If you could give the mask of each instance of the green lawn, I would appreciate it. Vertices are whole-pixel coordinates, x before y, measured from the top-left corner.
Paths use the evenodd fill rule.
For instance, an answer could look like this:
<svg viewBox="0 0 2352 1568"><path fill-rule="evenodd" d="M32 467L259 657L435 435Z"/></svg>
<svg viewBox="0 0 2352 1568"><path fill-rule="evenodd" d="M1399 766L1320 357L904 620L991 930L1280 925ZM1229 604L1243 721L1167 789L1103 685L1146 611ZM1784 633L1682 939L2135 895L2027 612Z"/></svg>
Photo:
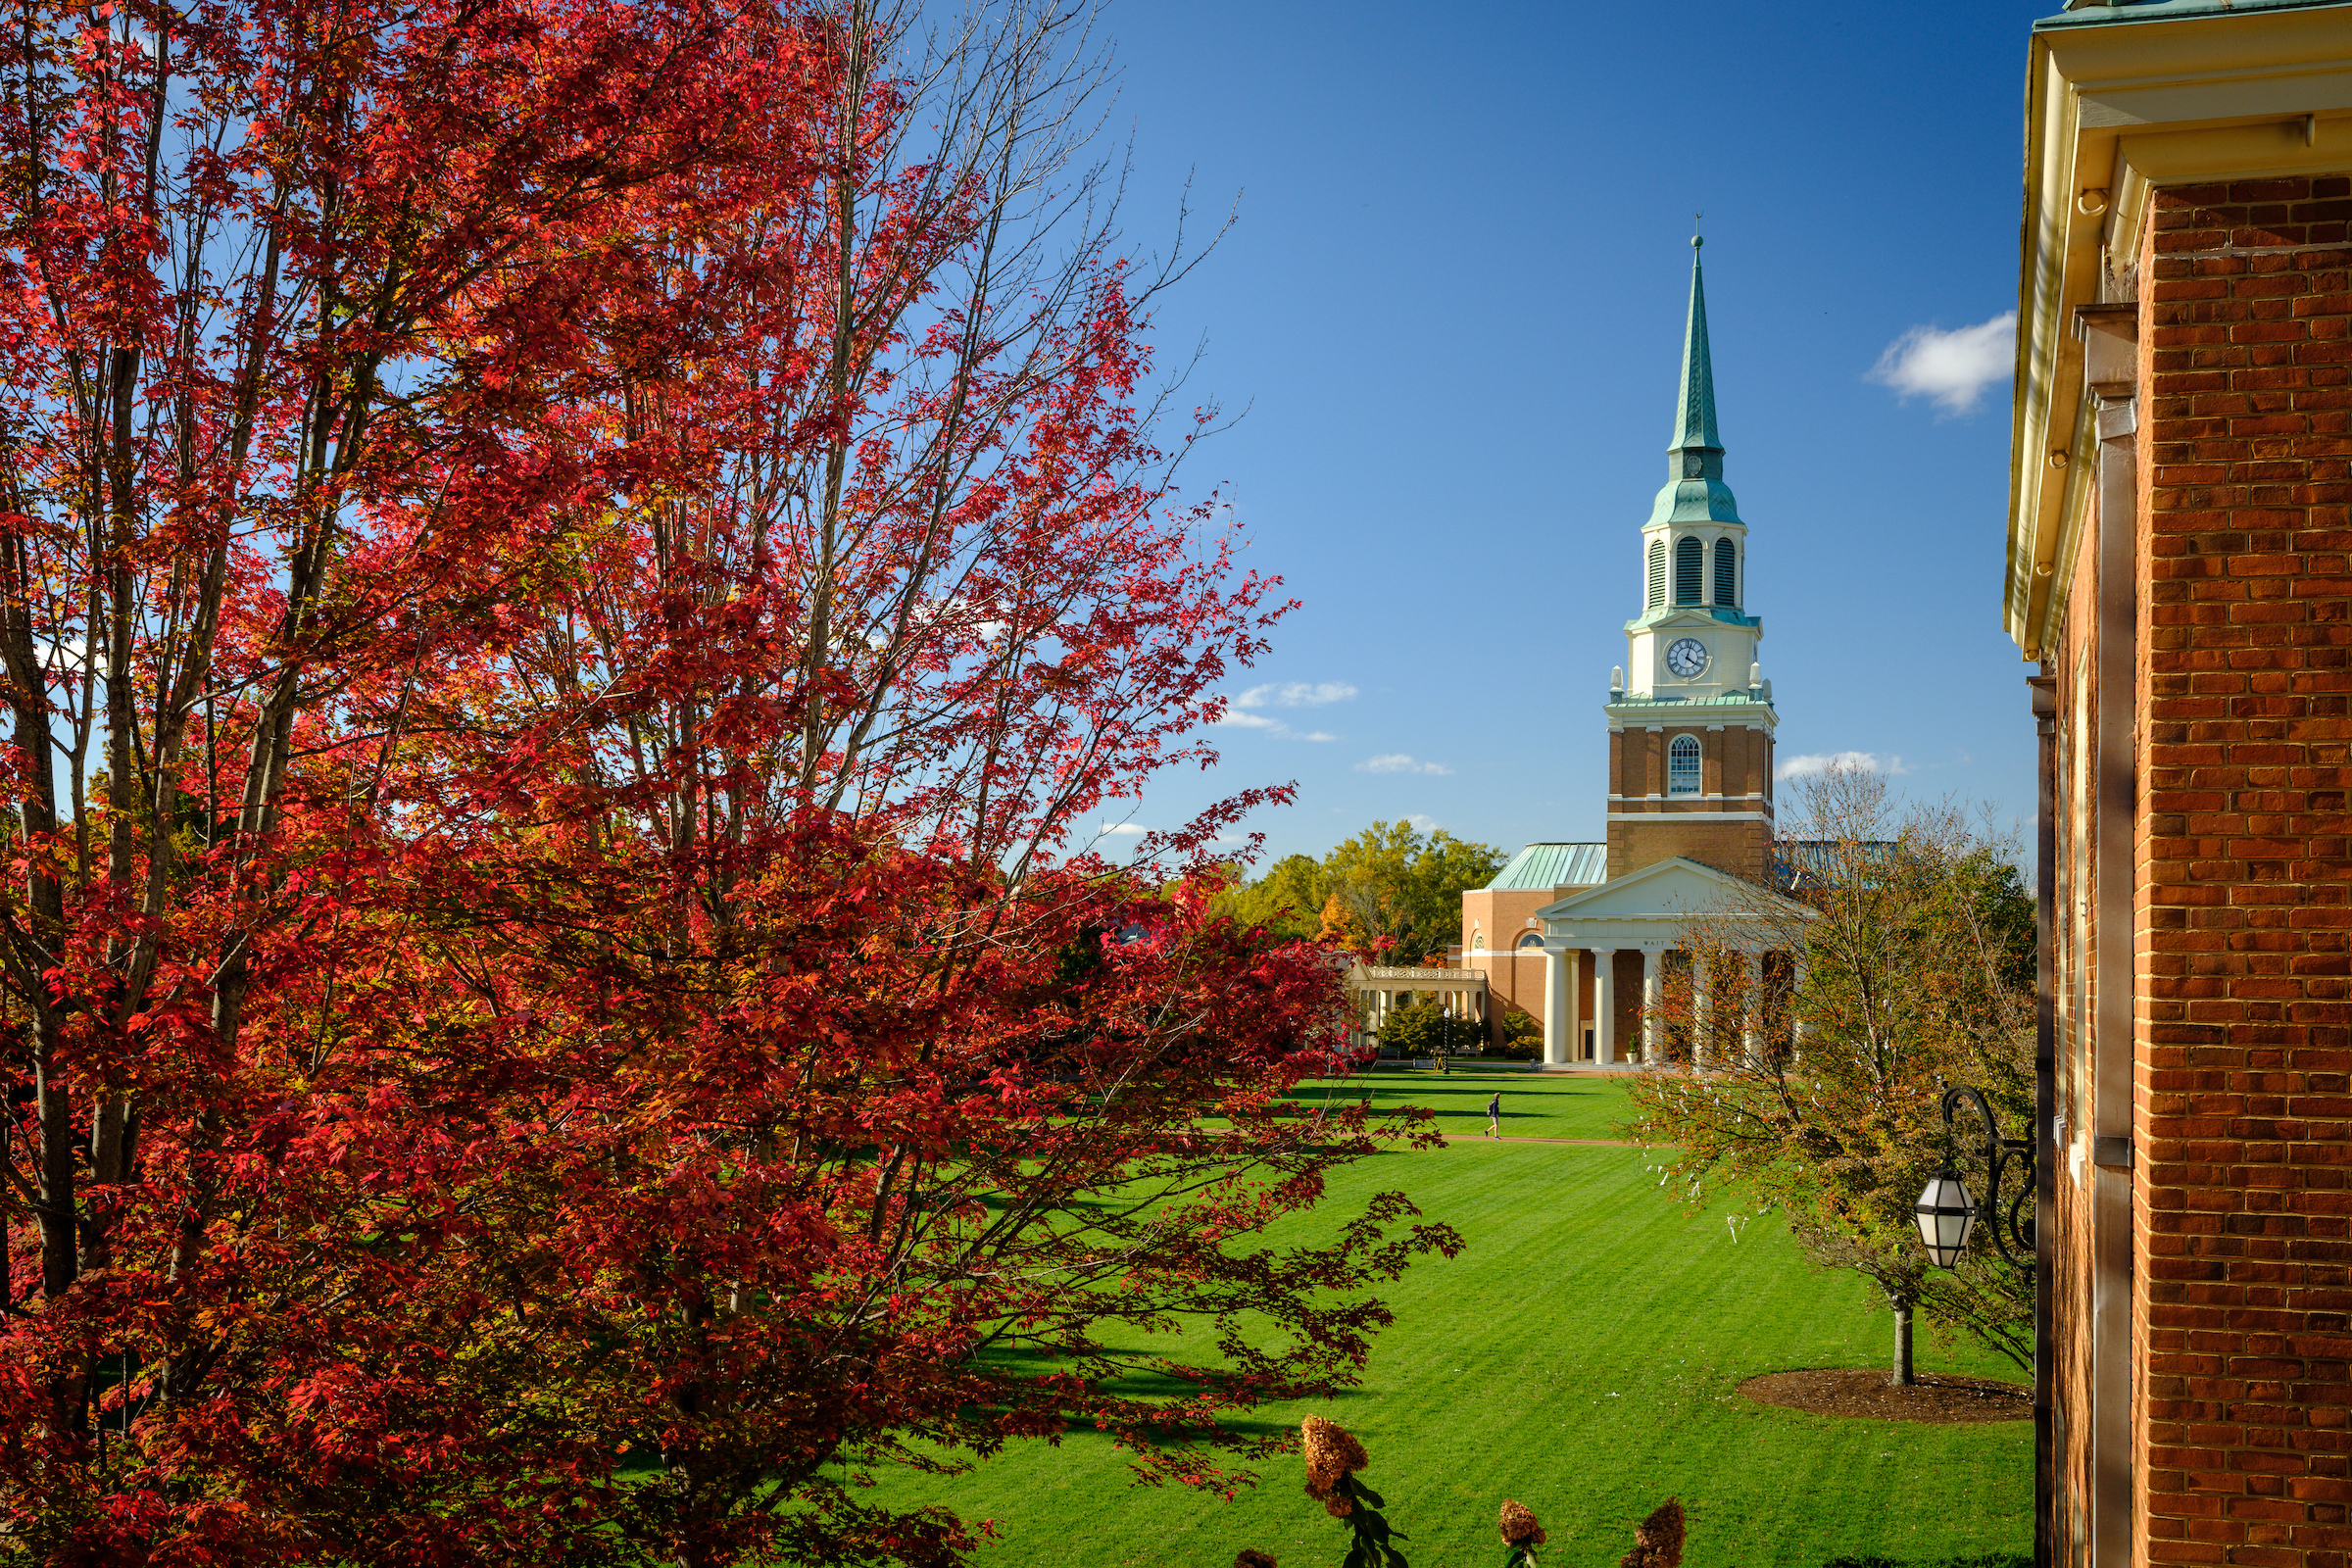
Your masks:
<svg viewBox="0 0 2352 1568"><path fill-rule="evenodd" d="M1408 1102L1435 1109L1438 1129L1448 1134L1486 1134L1486 1106L1497 1091L1503 1102L1501 1128L1504 1137L1622 1139L1630 1111L1625 1093L1631 1076L1571 1073L1487 1072L1458 1067L1446 1076L1426 1070L1379 1072L1346 1080L1315 1080L1298 1090L1292 1098L1310 1102L1327 1095L1357 1098L1370 1088L1376 1108Z"/></svg>
<svg viewBox="0 0 2352 1568"><path fill-rule="evenodd" d="M1731 1232L1720 1206L1693 1215L1663 1194L1641 1150L1461 1142L1436 1153L1393 1153L1363 1162L1334 1183L1335 1205L1395 1185L1469 1241L1457 1260L1425 1262L1387 1293L1399 1321L1382 1340L1363 1387L1323 1407L1363 1439L1373 1460L1364 1480L1385 1494L1416 1568L1497 1561L1494 1513L1506 1494L1531 1504L1551 1534L1545 1562L1606 1568L1630 1545L1633 1524L1671 1494L1689 1509L1690 1568L1816 1567L1844 1554L1916 1562L2031 1549L2032 1424L1932 1426L1815 1417L1748 1403L1734 1392L1743 1378L1774 1370L1881 1364L1891 1331L1855 1278L1813 1272L1772 1221ZM1262 1486L1227 1504L1173 1490L1131 1489L1120 1458L1094 1433L1015 1449L963 1478L883 1477L885 1496L934 1499L996 1525L1002 1539L980 1555L989 1568L1106 1568L1122 1564L1224 1568L1246 1544L1274 1552L1288 1568L1339 1563L1346 1533L1302 1495L1296 1457L1269 1466ZM1603 1079L1523 1081L1523 1110L1556 1136L1603 1136L1620 1087ZM1409 1092L1453 1113L1476 1114L1494 1089L1460 1077L1413 1082ZM1964 1349L1927 1348L1923 1368L2014 1378L2007 1363Z"/></svg>

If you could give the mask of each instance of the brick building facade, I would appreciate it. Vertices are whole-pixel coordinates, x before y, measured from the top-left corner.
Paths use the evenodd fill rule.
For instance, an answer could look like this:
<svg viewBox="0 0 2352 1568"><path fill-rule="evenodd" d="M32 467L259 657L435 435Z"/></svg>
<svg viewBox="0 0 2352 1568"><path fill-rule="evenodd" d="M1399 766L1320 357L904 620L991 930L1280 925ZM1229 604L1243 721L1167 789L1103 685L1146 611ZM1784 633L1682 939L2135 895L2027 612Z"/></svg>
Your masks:
<svg viewBox="0 0 2352 1568"><path fill-rule="evenodd" d="M2215 1564L2336 1568L2352 1544L2352 858L2346 849L2346 747L2352 728L2352 4L2170 1L2079 8L2034 28L2006 614L2029 661L2041 734L2044 1036L2040 1157L2039 1556L2063 1565Z"/></svg>

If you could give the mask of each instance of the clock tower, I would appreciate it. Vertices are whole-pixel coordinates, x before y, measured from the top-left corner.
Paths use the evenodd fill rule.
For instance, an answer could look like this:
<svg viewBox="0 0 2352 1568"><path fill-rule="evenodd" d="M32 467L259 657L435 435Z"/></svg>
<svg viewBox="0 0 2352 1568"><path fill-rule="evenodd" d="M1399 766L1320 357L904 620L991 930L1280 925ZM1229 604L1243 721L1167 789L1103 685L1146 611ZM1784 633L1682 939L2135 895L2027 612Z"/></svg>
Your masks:
<svg viewBox="0 0 2352 1568"><path fill-rule="evenodd" d="M1613 673L1605 711L1609 725L1608 877L1613 880L1669 858L1683 857L1752 881L1765 880L1773 835L1773 733L1778 718L1757 657L1763 622L1745 612L1746 530L1723 475L1724 449L1718 432L1699 252L1696 237L1676 426L1669 450L1669 475L1641 533L1642 612L1625 624L1629 660Z"/></svg>

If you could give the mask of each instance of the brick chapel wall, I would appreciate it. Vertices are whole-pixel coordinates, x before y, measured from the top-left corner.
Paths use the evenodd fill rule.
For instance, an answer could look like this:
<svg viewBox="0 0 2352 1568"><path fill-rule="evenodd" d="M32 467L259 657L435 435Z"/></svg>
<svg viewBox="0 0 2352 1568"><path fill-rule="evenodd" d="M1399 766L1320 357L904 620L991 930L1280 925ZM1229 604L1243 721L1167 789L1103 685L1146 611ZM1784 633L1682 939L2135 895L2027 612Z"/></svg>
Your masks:
<svg viewBox="0 0 2352 1568"><path fill-rule="evenodd" d="M1545 965L1541 954L1519 956L1515 944L1532 929L1526 919L1556 896L1549 890L1470 890L1463 894L1462 961L1467 968L1483 968L1488 974L1490 1037L1499 1039L1499 1024L1506 1010L1515 1006L1542 1022L1545 1004ZM1490 950L1482 954L1474 951L1474 941L1482 934Z"/></svg>
<svg viewBox="0 0 2352 1568"><path fill-rule="evenodd" d="M1770 828L1761 822L1681 821L1670 815L1661 815L1649 821L1610 821L1608 835L1608 869L1613 879L1669 858L1681 857L1752 881L1765 881Z"/></svg>
<svg viewBox="0 0 2352 1568"><path fill-rule="evenodd" d="M2337 1568L2351 1547L2352 1408L2352 860L2346 841L2347 738L2352 728L2352 180L2340 175L2159 191L2141 269L2141 838L2138 860L2134 1340L2145 1347L2135 1446L2144 1445L2143 1542L2148 1562Z"/></svg>
<svg viewBox="0 0 2352 1568"><path fill-rule="evenodd" d="M1673 821L1674 801L1644 803L1642 798L1666 793L1668 749L1677 734L1694 734L1701 742L1701 792L1713 796L1771 795L1771 738L1767 732L1733 725L1714 730L1688 724L1652 730L1634 726L1610 733L1611 792L1628 799L1611 802L1611 812L1643 810L1645 805L1662 808L1658 821L1612 819L1608 825L1608 875L1614 879L1670 858L1682 857L1753 881L1766 879L1772 831L1769 822ZM1749 802L1692 799L1687 809L1745 808Z"/></svg>
<svg viewBox="0 0 2352 1568"><path fill-rule="evenodd" d="M1490 1039L1499 1040L1502 1017L1511 1008L1523 1010L1539 1023L1544 1022L1548 1000L1544 958L1540 953L1523 953L1515 944L1534 928L1526 923L1536 910L1577 889L1562 887L1538 890L1470 890L1463 893L1462 962L1467 968L1484 969L1488 976ZM1591 1016L1593 981L1590 957L1578 958L1577 1001L1580 1020ZM1475 936L1483 934L1490 950L1482 954L1474 950Z"/></svg>

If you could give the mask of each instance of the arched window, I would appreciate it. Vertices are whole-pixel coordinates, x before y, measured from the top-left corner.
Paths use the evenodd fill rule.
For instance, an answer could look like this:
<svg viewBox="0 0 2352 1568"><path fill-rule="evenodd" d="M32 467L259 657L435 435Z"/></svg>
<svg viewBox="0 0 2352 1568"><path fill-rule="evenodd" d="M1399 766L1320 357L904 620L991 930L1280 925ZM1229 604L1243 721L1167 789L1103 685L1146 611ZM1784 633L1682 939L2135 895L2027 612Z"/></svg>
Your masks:
<svg viewBox="0 0 2352 1568"><path fill-rule="evenodd" d="M1739 602L1736 547L1729 538L1718 540L1714 547L1714 604L1735 607Z"/></svg>
<svg viewBox="0 0 2352 1568"><path fill-rule="evenodd" d="M1669 750L1668 794L1673 795L1697 794L1701 785L1700 745L1696 736L1685 734L1674 738Z"/></svg>
<svg viewBox="0 0 2352 1568"><path fill-rule="evenodd" d="M1651 542L1647 558L1647 608L1653 609L1661 607L1665 602L1666 580L1666 549L1663 540Z"/></svg>
<svg viewBox="0 0 2352 1568"><path fill-rule="evenodd" d="M1677 542L1675 565L1675 600L1676 604L1694 605L1701 602L1701 595L1705 547L1704 542L1694 537L1686 537Z"/></svg>
<svg viewBox="0 0 2352 1568"><path fill-rule="evenodd" d="M1530 932L1520 938L1517 945L1521 950L1532 949L1539 949L1543 946L1544 940L1541 934Z"/></svg>
<svg viewBox="0 0 2352 1568"><path fill-rule="evenodd" d="M1482 953L1486 951L1486 942L1482 930L1474 926L1472 936L1472 952Z"/></svg>

